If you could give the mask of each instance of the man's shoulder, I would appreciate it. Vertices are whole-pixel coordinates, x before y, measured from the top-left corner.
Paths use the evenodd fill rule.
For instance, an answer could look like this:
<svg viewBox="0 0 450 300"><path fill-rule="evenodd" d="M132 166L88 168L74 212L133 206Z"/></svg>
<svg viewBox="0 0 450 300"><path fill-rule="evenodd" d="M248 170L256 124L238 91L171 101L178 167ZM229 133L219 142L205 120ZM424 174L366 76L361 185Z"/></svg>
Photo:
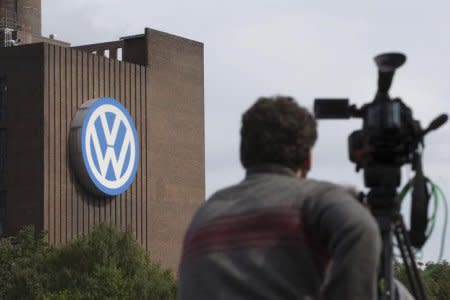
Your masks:
<svg viewBox="0 0 450 300"><path fill-rule="evenodd" d="M194 228L210 220L223 217L224 213L229 210L229 207L233 205L236 192L239 188L240 183L238 183L233 185L219 189L208 197L205 202L201 205L193 217L190 225L188 231L190 231Z"/></svg>
<svg viewBox="0 0 450 300"><path fill-rule="evenodd" d="M307 179L300 179L297 185L303 192L309 196L309 198L313 198L317 197L334 190L339 190L343 189L340 185L324 180L322 180L309 178Z"/></svg>
<svg viewBox="0 0 450 300"><path fill-rule="evenodd" d="M340 186L336 184L329 181L316 179L312 178L307 178L302 180L307 184L305 185L310 185L310 186L319 188L330 189L339 188Z"/></svg>
<svg viewBox="0 0 450 300"><path fill-rule="evenodd" d="M193 220L193 226L194 226L212 219L227 217L229 215L236 215L261 209L266 209L271 207L288 206L301 206L305 198L316 198L332 190L341 188L337 185L327 181L312 179L304 179L292 176L272 175L270 174L264 178L258 178L258 180L246 179L238 183L218 190L209 197L197 212Z"/></svg>
<svg viewBox="0 0 450 300"><path fill-rule="evenodd" d="M301 178L290 176L274 175L270 174L262 182L255 182L246 179L236 184L222 188L213 193L205 202L202 208L205 209L210 206L218 206L225 207L229 205L233 205L247 198L252 198L255 194L254 202L263 203L265 199L269 199L275 197L282 202L283 195L289 198L304 197L313 198L335 190L342 191L346 188L331 182L322 180Z"/></svg>

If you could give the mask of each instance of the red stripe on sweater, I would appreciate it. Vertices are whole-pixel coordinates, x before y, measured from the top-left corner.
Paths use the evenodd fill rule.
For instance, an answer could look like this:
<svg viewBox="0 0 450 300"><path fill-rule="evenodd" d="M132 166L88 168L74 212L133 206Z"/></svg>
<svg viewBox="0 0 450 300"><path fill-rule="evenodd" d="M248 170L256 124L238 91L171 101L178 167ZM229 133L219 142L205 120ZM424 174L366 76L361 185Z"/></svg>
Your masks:
<svg viewBox="0 0 450 300"><path fill-rule="evenodd" d="M302 219L302 211L298 208L287 207L285 208L273 208L251 213L211 221L204 224L186 236L183 249L183 256L213 252L217 252L240 248L259 248L298 247L307 243Z"/></svg>

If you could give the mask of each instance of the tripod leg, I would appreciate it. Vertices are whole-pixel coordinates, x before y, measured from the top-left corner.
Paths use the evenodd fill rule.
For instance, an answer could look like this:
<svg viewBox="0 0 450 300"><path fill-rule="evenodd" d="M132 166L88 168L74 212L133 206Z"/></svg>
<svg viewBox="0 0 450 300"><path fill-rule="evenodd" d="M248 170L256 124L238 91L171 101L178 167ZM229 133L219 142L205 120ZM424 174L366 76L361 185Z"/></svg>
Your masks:
<svg viewBox="0 0 450 300"><path fill-rule="evenodd" d="M395 300L395 293L393 276L392 251L393 253L392 234L392 227L391 222L389 217L383 216L378 216L377 219L380 228L382 240L382 250L380 264L380 271L379 278L382 283L380 289L379 298L382 300Z"/></svg>
<svg viewBox="0 0 450 300"><path fill-rule="evenodd" d="M383 237L383 241L382 266L383 290L381 299L386 300L395 300L394 293L393 269L392 262L392 242L391 233L384 235Z"/></svg>
<svg viewBox="0 0 450 300"><path fill-rule="evenodd" d="M424 290L414 258L408 236L405 227L402 216L398 215L396 218L394 230L402 257L405 267L409 282L411 286L413 294L416 300L427 300Z"/></svg>

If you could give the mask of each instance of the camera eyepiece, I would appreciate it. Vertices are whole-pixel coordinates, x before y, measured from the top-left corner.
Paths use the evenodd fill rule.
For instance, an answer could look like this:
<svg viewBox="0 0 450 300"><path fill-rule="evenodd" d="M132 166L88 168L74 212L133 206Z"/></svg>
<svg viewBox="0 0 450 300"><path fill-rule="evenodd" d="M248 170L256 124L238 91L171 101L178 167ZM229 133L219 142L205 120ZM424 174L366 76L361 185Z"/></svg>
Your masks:
<svg viewBox="0 0 450 300"><path fill-rule="evenodd" d="M400 53L384 53L386 54L381 54L374 57L375 62L380 72L393 72L398 68L403 65L406 61L406 57L404 54Z"/></svg>

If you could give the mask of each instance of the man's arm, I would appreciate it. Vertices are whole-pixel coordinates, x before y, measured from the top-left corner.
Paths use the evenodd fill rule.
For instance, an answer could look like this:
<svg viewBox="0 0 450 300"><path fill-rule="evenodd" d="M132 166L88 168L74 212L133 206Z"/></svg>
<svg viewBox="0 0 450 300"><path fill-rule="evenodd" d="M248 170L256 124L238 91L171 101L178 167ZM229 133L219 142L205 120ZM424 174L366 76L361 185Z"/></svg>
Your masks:
<svg viewBox="0 0 450 300"><path fill-rule="evenodd" d="M306 218L311 230L326 248L333 262L324 283L322 293L323 299L369 300L376 299L376 285L381 246L380 236L377 224L369 211L365 208L347 192L339 188L333 188L318 198L309 200Z"/></svg>

